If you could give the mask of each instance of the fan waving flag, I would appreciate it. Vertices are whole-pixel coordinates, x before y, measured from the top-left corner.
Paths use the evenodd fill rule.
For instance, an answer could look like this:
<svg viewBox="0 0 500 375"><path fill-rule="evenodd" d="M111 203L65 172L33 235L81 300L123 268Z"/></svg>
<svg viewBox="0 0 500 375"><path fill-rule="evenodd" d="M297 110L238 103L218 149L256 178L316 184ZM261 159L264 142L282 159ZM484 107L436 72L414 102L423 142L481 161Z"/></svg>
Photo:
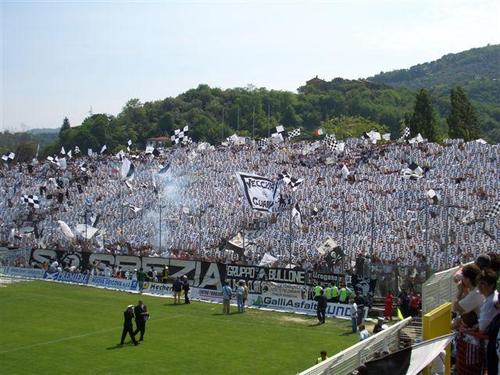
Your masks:
<svg viewBox="0 0 500 375"><path fill-rule="evenodd" d="M269 212L272 211L276 201L277 185L271 180L260 176L238 172L237 171L236 176L247 202L252 209L259 211Z"/></svg>
<svg viewBox="0 0 500 375"><path fill-rule="evenodd" d="M171 137L172 144L175 145L180 144L178 143L184 144L189 141L188 140L188 136L189 128L187 124L182 130L180 129L176 129Z"/></svg>
<svg viewBox="0 0 500 375"><path fill-rule="evenodd" d="M497 201L496 203L489 208L486 212L485 217L488 218L493 218L497 216L500 212L500 201Z"/></svg>
<svg viewBox="0 0 500 375"><path fill-rule="evenodd" d="M35 208L39 208L39 199L37 196L31 195L23 195L21 199L23 203L24 203L31 207Z"/></svg>
<svg viewBox="0 0 500 375"><path fill-rule="evenodd" d="M300 207L299 209L298 203L296 203L292 210L292 218L293 222L296 226L300 228L302 225L302 221Z"/></svg>
<svg viewBox="0 0 500 375"><path fill-rule="evenodd" d="M291 139L292 139L301 135L301 130L302 129L298 128L293 130L289 132L288 133L288 138Z"/></svg>
<svg viewBox="0 0 500 375"><path fill-rule="evenodd" d="M278 174L278 180L282 180L285 184L291 187L294 192L302 183L304 179L297 179L290 176L287 171L284 171L280 174Z"/></svg>
<svg viewBox="0 0 500 375"><path fill-rule="evenodd" d="M124 180L132 180L134 176L135 170L134 164L129 160L126 158L122 159L122 164L120 172L121 174L121 178Z"/></svg>
<svg viewBox="0 0 500 375"><path fill-rule="evenodd" d="M7 163L11 162L13 161L15 157L15 153L13 152L8 152L2 156L2 160Z"/></svg>

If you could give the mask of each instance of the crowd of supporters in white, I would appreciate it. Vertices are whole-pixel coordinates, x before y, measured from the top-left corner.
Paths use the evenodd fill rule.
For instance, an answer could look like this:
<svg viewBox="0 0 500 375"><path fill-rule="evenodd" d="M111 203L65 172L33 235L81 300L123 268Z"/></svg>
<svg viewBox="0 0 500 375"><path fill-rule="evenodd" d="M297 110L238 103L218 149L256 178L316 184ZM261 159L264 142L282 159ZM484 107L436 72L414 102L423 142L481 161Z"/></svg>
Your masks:
<svg viewBox="0 0 500 375"><path fill-rule="evenodd" d="M136 151L121 156L132 161L135 168L133 179L124 180L120 173L122 162L116 155L74 155L66 158L65 168L48 160L27 164L13 162L0 165L0 241L6 246L59 249L168 257L179 257L258 264L266 253L278 259L274 266L298 265L307 269L327 267L324 257L317 248L329 238L334 239L350 260L362 253L381 263L415 266L424 264L436 270L475 259L479 254L498 251L498 227L494 215L485 215L498 201L500 147L496 145L450 140L442 144L424 142L417 144L396 143L374 144L358 139L347 139L345 152L337 154L321 142L292 142L201 147L194 143L187 146L167 148L154 155ZM280 189L281 198L272 214L252 211L248 206L236 180L235 172L246 172L274 179L283 171L304 181L295 191L284 185ZM76 232L74 228L83 223L93 224L99 231L89 240L84 239L85 234ZM291 225L290 202L298 202L303 222L299 226ZM240 252L226 244L239 233L244 234L244 250ZM23 202L22 195L37 195L39 202L38 209ZM58 221L66 223L77 235L72 239L65 236ZM403 176L402 169L421 167L414 177ZM440 198L431 200L426 192L433 189ZM167 173L157 173L170 163ZM342 173L342 166L348 167L349 175Z"/></svg>

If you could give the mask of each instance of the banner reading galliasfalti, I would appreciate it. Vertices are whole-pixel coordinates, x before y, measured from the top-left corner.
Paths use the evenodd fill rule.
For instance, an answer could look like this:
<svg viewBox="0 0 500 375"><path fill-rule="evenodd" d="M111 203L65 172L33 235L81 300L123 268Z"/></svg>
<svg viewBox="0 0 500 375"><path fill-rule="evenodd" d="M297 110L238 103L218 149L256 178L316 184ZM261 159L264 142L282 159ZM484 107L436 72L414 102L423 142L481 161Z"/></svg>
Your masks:
<svg viewBox="0 0 500 375"><path fill-rule="evenodd" d="M263 211L267 212L271 211L275 203L276 197L277 187L276 183L269 179L259 176L246 173L236 172L237 178L247 201L251 208L258 211Z"/></svg>

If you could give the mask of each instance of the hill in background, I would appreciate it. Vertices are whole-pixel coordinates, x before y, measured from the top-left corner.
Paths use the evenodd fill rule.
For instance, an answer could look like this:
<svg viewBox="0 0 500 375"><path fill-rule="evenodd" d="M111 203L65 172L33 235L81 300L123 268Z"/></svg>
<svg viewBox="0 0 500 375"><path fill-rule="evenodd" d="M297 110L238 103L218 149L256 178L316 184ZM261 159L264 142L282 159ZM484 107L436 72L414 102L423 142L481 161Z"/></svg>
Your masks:
<svg viewBox="0 0 500 375"><path fill-rule="evenodd" d="M381 73L367 79L372 82L387 85L397 88L405 88L411 90L417 90L424 87L429 90L441 114L445 117L449 110L449 95L452 88L458 85L462 86L480 115L481 129L489 139L496 142L500 142L500 45L489 45L485 47L472 49L459 53L446 55L435 61L416 65L410 68Z"/></svg>
<svg viewBox="0 0 500 375"><path fill-rule="evenodd" d="M143 149L149 137L168 136L176 129L189 125L190 135L197 142L204 141L217 144L236 132L241 136L260 138L268 137L277 125L282 124L289 130L300 127L303 131L302 138L310 138L316 129L323 127L340 137L357 136L371 128L392 132L393 139L398 137L406 114L412 113L417 91L424 87L430 92L433 103L438 112L437 140L448 137L446 118L450 110L450 90L457 85L461 86L470 98L479 115L481 136L490 142L496 143L500 142L500 88L498 79L500 62L500 45L472 49L456 54L449 54L436 61L377 75L368 79L350 80L339 78L328 81L316 77L310 80L295 93L250 86L242 88L221 89L202 84L177 96L143 103L136 99L129 100L118 115L96 114L87 117L80 126L74 126L58 134L59 129L49 131L37 129L27 133L4 133L0 142L0 151L15 150L21 140L30 143L30 151L35 149L38 142L42 148L41 156L59 152L61 145L68 149L78 145L83 151L88 148L99 149L105 144L112 153L125 148L129 138L133 141L134 147ZM23 155L27 161L32 155ZM46 148L42 147L55 138Z"/></svg>

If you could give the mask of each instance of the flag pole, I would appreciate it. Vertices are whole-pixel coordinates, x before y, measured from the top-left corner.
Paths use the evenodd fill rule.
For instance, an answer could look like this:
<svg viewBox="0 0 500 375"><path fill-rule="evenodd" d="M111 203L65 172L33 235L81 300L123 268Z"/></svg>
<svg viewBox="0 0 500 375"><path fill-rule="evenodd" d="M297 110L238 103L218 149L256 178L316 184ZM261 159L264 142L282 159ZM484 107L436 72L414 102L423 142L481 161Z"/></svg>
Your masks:
<svg viewBox="0 0 500 375"><path fill-rule="evenodd" d="M293 217L293 209L295 206L295 202L296 200L294 196L292 199L292 207L290 211L289 230L289 261L291 265L292 263L292 245L293 227L292 223Z"/></svg>
<svg viewBox="0 0 500 375"><path fill-rule="evenodd" d="M159 251L161 255L161 245L162 231L161 220L162 206L160 203L159 208Z"/></svg>

